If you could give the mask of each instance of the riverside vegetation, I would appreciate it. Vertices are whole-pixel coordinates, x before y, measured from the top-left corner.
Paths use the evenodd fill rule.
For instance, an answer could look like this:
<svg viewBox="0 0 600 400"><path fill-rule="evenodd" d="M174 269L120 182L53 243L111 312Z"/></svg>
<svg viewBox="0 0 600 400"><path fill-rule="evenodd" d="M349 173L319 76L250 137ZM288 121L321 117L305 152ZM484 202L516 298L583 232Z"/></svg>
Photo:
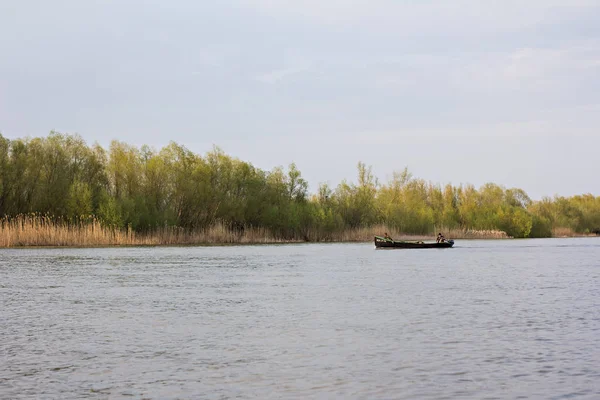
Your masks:
<svg viewBox="0 0 600 400"><path fill-rule="evenodd" d="M98 145L88 146L80 136L51 132L47 137L10 140L0 135L0 247L31 245L129 245L152 244L249 243L303 241L365 241L386 230L396 237L407 236L428 237L441 230L453 238L482 238L573 236L600 233L600 198L589 194L571 197L555 197L533 202L522 189L506 188L489 182L478 189L471 185L442 186L414 178L407 169L395 173L389 182L379 183L368 166L359 162L356 183L344 181L334 188L322 183L315 194L308 194L308 185L295 164L266 171L227 155L217 148L201 156L174 142L158 151L145 146L139 148L114 140L107 150Z"/></svg>

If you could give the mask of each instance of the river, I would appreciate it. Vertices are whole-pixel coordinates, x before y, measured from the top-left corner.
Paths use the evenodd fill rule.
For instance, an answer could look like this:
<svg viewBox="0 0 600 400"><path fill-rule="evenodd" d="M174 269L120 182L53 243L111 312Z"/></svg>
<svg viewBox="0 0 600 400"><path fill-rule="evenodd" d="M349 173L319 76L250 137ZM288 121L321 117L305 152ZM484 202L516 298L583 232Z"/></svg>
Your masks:
<svg viewBox="0 0 600 400"><path fill-rule="evenodd" d="M480 241L459 240L453 249L375 250L373 244L312 244L245 246L72 249L0 249L0 399L454 399L600 399L600 238L572 239Z"/></svg>

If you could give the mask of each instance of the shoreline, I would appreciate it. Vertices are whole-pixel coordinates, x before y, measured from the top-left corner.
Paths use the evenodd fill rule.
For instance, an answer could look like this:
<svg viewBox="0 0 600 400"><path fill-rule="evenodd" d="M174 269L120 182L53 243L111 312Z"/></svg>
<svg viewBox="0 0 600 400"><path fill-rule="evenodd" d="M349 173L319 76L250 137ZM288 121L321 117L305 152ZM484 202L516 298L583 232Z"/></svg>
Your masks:
<svg viewBox="0 0 600 400"><path fill-rule="evenodd" d="M49 220L42 216L24 216L11 220L0 220L0 248L98 248L121 247L195 246L266 245L322 243L371 243L375 236L383 236L387 233L397 241L435 241L437 236L436 232L442 232L446 238L457 240L496 240L513 239L505 231L495 230L479 230L459 228L448 228L433 226L428 234L411 234L383 224L337 230L309 229L295 231L289 228L274 232L262 227L243 227L237 230L224 223L215 223L208 227L190 230L174 226L159 227L145 232L137 232L129 228L117 228L104 225L96 219L74 223ZM598 235L591 233L577 233L570 229L561 228L552 231L552 237L560 238L571 237L593 237Z"/></svg>
<svg viewBox="0 0 600 400"><path fill-rule="evenodd" d="M322 244L364 244L371 243L372 240L307 241L291 240L275 240L273 241L239 242L213 242L191 243L165 243L151 244L147 243L131 244L107 244L91 245L63 244L31 245L27 244L23 245L0 246L0 250L17 249L102 249L125 248L133 248L198 247L226 247L249 246L271 246L278 245L282 246L293 245ZM506 240L517 241L530 240L563 239L600 238L600 235L583 235L540 238L452 238L456 241L472 241L476 240L487 241L499 241ZM435 240L435 236L405 236L397 237L395 240L413 241L424 240L432 241Z"/></svg>
<svg viewBox="0 0 600 400"><path fill-rule="evenodd" d="M371 242L375 236L381 236L387 233L397 240L435 240L436 236L435 232L443 232L447 238L461 239L498 239L511 238L503 231L493 230L447 229L435 227L427 234L407 234L398 229L383 224L370 226L328 231L316 228L303 230L295 232L291 229L283 229L275 232L262 227L245 227L235 229L224 223L216 223L205 228L190 230L174 226L158 227L148 232L136 232L129 228L116 228L104 225L96 219L75 223L48 220L40 216L24 216L14 220L0 221L0 248L31 247L90 247L155 246L171 246L194 245L198 246L244 244L334 243Z"/></svg>

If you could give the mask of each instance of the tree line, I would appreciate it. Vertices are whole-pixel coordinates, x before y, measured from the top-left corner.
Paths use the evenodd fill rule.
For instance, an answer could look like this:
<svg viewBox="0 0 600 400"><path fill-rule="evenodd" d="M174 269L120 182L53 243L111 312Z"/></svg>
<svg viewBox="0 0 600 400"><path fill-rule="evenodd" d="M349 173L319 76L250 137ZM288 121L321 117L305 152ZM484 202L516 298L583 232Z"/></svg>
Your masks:
<svg viewBox="0 0 600 400"><path fill-rule="evenodd" d="M544 198L540 201L532 201L524 190L488 183L477 189L473 185L443 186L413 177L407 169L396 172L388 182L380 183L365 163L358 163L356 182L343 181L334 188L322 183L315 194L308 193L308 184L295 164L266 171L231 156L216 148L204 155L199 155L174 142L158 151L146 146L138 147L114 140L107 149L97 145L88 146L80 136L52 132L46 137L9 140L0 134L0 216L7 218L29 213L37 213L78 223L90 218L98 218L106 226L132 229L138 232L149 232L158 227L175 226L191 230L205 229L218 222L240 232L249 227L262 227L281 238L312 240L326 240L328 236L343 230L382 224L408 234L431 234L439 230L465 229L484 230L501 230L514 237L550 237L558 228L581 234L600 232L600 198L589 194L570 197Z"/></svg>

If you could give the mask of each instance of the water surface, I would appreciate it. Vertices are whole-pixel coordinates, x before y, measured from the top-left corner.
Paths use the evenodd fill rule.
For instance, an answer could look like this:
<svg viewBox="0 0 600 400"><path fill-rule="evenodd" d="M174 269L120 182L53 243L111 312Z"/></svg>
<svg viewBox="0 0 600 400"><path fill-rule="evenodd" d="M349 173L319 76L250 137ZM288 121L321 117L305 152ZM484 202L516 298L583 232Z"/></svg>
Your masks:
<svg viewBox="0 0 600 400"><path fill-rule="evenodd" d="M498 241L458 241L454 249L402 250L375 250L373 244L317 244L262 246L84 249L0 249L0 399L227 399L231 398L338 399L599 399L600 391L600 238Z"/></svg>

